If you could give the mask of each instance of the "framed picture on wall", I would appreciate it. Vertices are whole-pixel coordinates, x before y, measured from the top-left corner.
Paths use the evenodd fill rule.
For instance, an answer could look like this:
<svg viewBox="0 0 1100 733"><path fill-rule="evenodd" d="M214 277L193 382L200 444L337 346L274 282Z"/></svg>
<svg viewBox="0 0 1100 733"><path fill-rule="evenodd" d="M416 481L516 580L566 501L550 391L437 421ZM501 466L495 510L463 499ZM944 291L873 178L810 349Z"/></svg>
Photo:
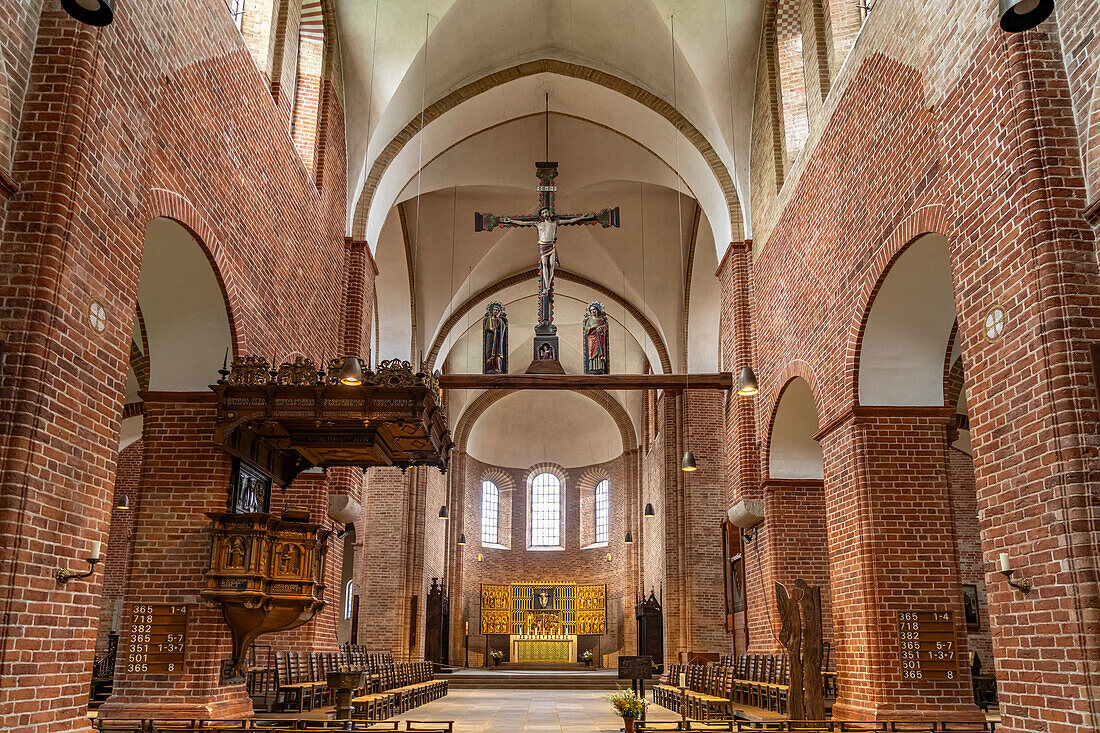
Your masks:
<svg viewBox="0 0 1100 733"><path fill-rule="evenodd" d="M963 597L964 615L966 623L968 629L980 629L980 615L977 590L976 584L962 584Z"/></svg>

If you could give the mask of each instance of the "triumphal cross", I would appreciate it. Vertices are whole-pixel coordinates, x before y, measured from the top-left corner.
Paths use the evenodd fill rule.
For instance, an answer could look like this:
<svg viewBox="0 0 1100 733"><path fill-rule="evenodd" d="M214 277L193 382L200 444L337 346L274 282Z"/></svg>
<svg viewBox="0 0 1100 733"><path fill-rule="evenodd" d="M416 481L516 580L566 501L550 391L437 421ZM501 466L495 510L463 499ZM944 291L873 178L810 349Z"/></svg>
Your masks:
<svg viewBox="0 0 1100 733"><path fill-rule="evenodd" d="M489 213L475 212L475 231L488 231L498 227L532 226L538 230L539 266L539 286L538 322L535 327L534 362L559 362L559 352L555 326L553 322L553 292L555 267L557 263L556 246L556 232L558 226L598 224L605 228L619 226L619 207L601 210L597 213L569 214L558 214L554 208L554 196L557 189L553 181L558 176L557 162L536 162L536 175L538 179L539 206L538 213L534 215L499 216Z"/></svg>

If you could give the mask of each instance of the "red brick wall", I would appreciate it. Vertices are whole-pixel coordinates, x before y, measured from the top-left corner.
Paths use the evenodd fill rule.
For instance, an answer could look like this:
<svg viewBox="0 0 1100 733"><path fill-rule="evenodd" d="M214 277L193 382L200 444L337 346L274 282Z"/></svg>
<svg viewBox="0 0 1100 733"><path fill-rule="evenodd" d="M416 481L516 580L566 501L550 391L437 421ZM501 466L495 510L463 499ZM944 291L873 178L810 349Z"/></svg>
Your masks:
<svg viewBox="0 0 1100 733"><path fill-rule="evenodd" d="M135 511L130 579L124 614L124 625L136 603L180 603L188 606L186 670L179 674L151 674L131 672L126 664L129 638L124 634L119 646L114 693L100 710L103 717L180 717L187 718L226 717L251 713L251 704L242 684L219 684L220 663L230 657L229 632L219 610L200 601L198 591L205 587L205 574L209 567L209 521L204 513L224 511L232 460L214 444L214 395L183 399L173 393L146 393L145 455L141 502Z"/></svg>
<svg viewBox="0 0 1100 733"><path fill-rule="evenodd" d="M857 486L876 502L889 503L903 534L909 530L904 495L883 490L883 476L894 486L899 472L947 476L946 439L936 452L927 443L886 449L892 438L879 423L854 425L844 416L855 406L860 326L880 277L903 247L924 232L941 232L949 239L961 348L965 362L983 551L981 570L989 580L988 604L1005 729L1087 731L1096 727L1097 592L1090 578L1098 556L1095 533L1075 531L1067 518L1094 504L1096 402L1087 355L1098 314L1094 235L1081 216L1086 204L1080 137L1081 105L1070 106L1071 94L1085 94L1087 75L1067 77L1062 43L1043 32L1007 37L995 26L995 4L966 2L921 7L878 2L833 89L819 124L811 126L806 150L781 187L753 171L753 320L760 410L784 383L788 364L801 361L816 376L822 426L844 423L825 438L834 621L842 683L838 714L947 715L966 690L897 685L885 663L898 652L870 617L852 612L867 570L837 552L857 551L836 541L852 521L874 528L883 521L867 507L837 504ZM891 603L924 604L933 599L959 611L957 591L938 578L920 577ZM994 569L998 552L1009 551L1014 565L1042 589L1025 596L1007 586ZM935 541L920 540L943 568L958 544L954 532L936 515ZM990 344L981 334L985 313L995 302L1006 306L1011 321L1005 338ZM752 161L766 163L771 144L758 124L768 103L766 76L758 87ZM892 568L889 547L868 553L866 561ZM729 448L735 466L745 436L735 430ZM938 478L919 491L945 491L946 479ZM1065 29L1087 38L1088 21ZM972 715L959 701L958 714Z"/></svg>
<svg viewBox="0 0 1100 733"><path fill-rule="evenodd" d="M390 651L399 657L408 653L408 637L409 597L413 594L405 589L408 572L406 550L412 514L410 504L408 477L395 468L374 468L367 471L365 514L362 539L362 553L357 553L355 577L361 596L358 627L359 643L376 651Z"/></svg>
<svg viewBox="0 0 1100 733"><path fill-rule="evenodd" d="M968 628L969 649L977 654L982 662L982 672L993 673L995 664L992 636L990 632L988 602L979 526L979 515L974 478L973 462L970 456L952 447L948 452L948 474L955 525L955 533L961 583L975 585L977 590L979 617L979 628Z"/></svg>
<svg viewBox="0 0 1100 733"><path fill-rule="evenodd" d="M139 439L119 452L113 499L115 506L123 494L129 498L130 509L112 509L108 539L104 551L104 561L101 567L103 578L99 626L96 642L97 657L106 650L108 633L120 633L123 624L122 603L127 590L131 553L135 510L140 506L144 452L144 442Z"/></svg>
<svg viewBox="0 0 1100 733"><path fill-rule="evenodd" d="M107 541L126 365L128 361L145 223L155 216L173 216L198 235L225 286L236 348L242 351L329 354L338 350L346 188L342 112L338 95L328 95L326 170L320 191L287 136L266 86L221 0L203 0L183 5L129 3L105 31L77 25L54 3L5 8L3 54L12 113L4 118L19 130L10 170L19 190L7 203L0 253L0 339L5 343L0 404L4 459L0 469L0 531L5 622L0 632L0 682L13 704L0 708L0 730L20 731L69 730L82 723L100 604L101 575L59 589L51 576L56 565L77 566L91 541ZM101 337L90 331L86 313L92 297L106 306L109 327ZM238 694L215 683L191 690L221 704ZM210 639L209 665L220 651L213 635ZM56 618L68 619L65 634L56 633ZM311 283L304 301L302 281ZM206 660L197 674L206 679Z"/></svg>

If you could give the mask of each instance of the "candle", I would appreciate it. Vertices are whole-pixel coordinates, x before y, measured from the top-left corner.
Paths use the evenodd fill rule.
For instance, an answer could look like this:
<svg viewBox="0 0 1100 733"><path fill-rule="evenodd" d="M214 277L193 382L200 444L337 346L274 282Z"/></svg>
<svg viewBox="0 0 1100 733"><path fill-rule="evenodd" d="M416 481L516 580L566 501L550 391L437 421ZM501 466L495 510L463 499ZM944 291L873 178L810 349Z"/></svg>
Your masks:
<svg viewBox="0 0 1100 733"><path fill-rule="evenodd" d="M89 559L98 560L100 557L101 541L92 541L90 544L90 554Z"/></svg>
<svg viewBox="0 0 1100 733"><path fill-rule="evenodd" d="M679 687L683 688L687 686L686 683L686 673L682 672L681 671L679 679Z"/></svg>
<svg viewBox="0 0 1100 733"><path fill-rule="evenodd" d="M1001 572L1006 572L1010 571L1010 567L1009 554L1006 552L1001 552L999 558Z"/></svg>

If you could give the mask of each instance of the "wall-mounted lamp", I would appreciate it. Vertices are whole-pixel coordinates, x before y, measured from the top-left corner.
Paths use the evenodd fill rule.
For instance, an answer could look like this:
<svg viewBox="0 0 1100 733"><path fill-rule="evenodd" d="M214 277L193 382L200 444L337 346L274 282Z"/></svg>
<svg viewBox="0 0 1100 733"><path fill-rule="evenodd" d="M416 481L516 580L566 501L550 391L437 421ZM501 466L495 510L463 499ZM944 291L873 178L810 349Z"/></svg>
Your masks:
<svg viewBox="0 0 1100 733"><path fill-rule="evenodd" d="M457 545L460 546L465 546L466 544L466 538L464 534L465 533L460 533L460 534L457 541Z"/></svg>
<svg viewBox="0 0 1100 733"><path fill-rule="evenodd" d="M120 495L116 504L116 509L121 510L128 510L130 507L130 503L129 498L127 494Z"/></svg>
<svg viewBox="0 0 1100 733"><path fill-rule="evenodd" d="M479 562L483 562L484 558L482 553L478 553L476 557L476 561Z"/></svg>
<svg viewBox="0 0 1100 733"><path fill-rule="evenodd" d="M608 563L612 562L612 553L608 552L606 556L606 560Z"/></svg>
<svg viewBox="0 0 1100 733"><path fill-rule="evenodd" d="M442 505L439 510L438 517L441 520L448 520L449 516L448 510L446 505Z"/></svg>
<svg viewBox="0 0 1100 733"><path fill-rule="evenodd" d="M84 573L74 573L59 567L55 574L56 581L60 584L64 584L71 580L87 578L94 573L95 565L100 562L101 541L93 541L90 545L90 549L89 556L86 560L90 567L88 571Z"/></svg>
<svg viewBox="0 0 1100 733"><path fill-rule="evenodd" d="M340 384L347 386L358 386L363 383L364 373L362 361L356 357L345 357L343 364L337 374L337 378Z"/></svg>
<svg viewBox="0 0 1100 733"><path fill-rule="evenodd" d="M742 537L745 544L751 543L753 539L753 533L749 530L742 530Z"/></svg>
<svg viewBox="0 0 1100 733"><path fill-rule="evenodd" d="M633 539L631 531L628 530L625 535L624 542L625 544L629 544L633 543Z"/></svg>
<svg viewBox="0 0 1100 733"><path fill-rule="evenodd" d="M1000 571L1006 578L1008 585L1017 589L1026 595L1032 588L1032 583L1024 577L1017 581L1012 580L1012 576L1015 571L1011 569L1009 555L1007 552L1002 552L999 557Z"/></svg>
<svg viewBox="0 0 1100 733"><path fill-rule="evenodd" d="M1022 32L1036 27L1049 17L1053 11L1055 5L1054 0L1000 0L999 5L1000 26L1003 31L1011 33Z"/></svg>
<svg viewBox="0 0 1100 733"><path fill-rule="evenodd" d="M691 450L687 450L684 454L682 461L681 470L685 472L691 472L697 470L697 466L695 456Z"/></svg>
<svg viewBox="0 0 1100 733"><path fill-rule="evenodd" d="M655 518L655 511L652 503L647 503L644 510L644 518Z"/></svg>
<svg viewBox="0 0 1100 733"><path fill-rule="evenodd" d="M62 7L68 14L78 21L89 25L102 27L111 23L113 19L113 0L61 0Z"/></svg>
<svg viewBox="0 0 1100 733"><path fill-rule="evenodd" d="M738 394L742 396L752 396L757 394L759 390L756 376L750 366L745 366L741 371L738 382Z"/></svg>

